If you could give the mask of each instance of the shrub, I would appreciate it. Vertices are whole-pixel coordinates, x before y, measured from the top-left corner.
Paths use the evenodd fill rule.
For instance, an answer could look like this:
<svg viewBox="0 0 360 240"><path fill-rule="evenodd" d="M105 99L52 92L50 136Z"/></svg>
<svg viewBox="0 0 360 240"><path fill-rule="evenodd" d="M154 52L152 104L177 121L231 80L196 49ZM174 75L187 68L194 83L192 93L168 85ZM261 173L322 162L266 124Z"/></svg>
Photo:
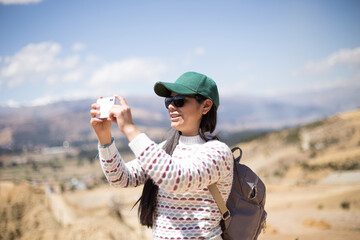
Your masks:
<svg viewBox="0 0 360 240"><path fill-rule="evenodd" d="M341 204L342 209L348 210L349 208L350 210L350 202L346 201L343 201Z"/></svg>
<svg viewBox="0 0 360 240"><path fill-rule="evenodd" d="M298 128L290 130L288 134L285 138L285 140L286 142L291 144L294 143L299 143L300 141L299 130L301 129Z"/></svg>

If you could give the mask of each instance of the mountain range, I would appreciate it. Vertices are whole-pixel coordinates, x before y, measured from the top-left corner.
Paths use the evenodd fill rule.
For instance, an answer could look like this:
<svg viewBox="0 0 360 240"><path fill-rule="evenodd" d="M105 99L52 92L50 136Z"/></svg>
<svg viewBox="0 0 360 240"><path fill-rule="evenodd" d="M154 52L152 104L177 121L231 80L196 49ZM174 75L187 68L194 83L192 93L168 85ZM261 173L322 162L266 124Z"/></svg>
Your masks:
<svg viewBox="0 0 360 240"><path fill-rule="evenodd" d="M241 95L237 96L226 96L221 99L220 107L218 113L218 126L216 132L225 137L232 134L244 131L257 131L261 130L268 131L291 127L317 120L344 111L355 109L360 106L360 88L337 88L337 89L317 91L287 95L282 95L270 97L258 97ZM0 106L0 148L5 149L12 149L33 148L37 146L61 146L65 141L75 146L83 146L97 141L89 123L90 118L89 111L94 99L83 99L71 101L61 101L39 106L22 106L16 107ZM147 97L135 96L125 98L132 109L134 122L145 132L155 139L159 139L169 127L169 120L162 98L156 97ZM115 137L122 137L119 131L114 131Z"/></svg>

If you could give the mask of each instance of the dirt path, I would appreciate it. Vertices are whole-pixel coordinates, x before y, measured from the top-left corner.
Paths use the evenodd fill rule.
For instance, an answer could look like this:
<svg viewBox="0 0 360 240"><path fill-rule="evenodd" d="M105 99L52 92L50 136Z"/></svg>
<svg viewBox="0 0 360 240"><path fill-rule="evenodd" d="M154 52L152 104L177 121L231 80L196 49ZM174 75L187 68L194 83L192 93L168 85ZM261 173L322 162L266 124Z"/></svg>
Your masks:
<svg viewBox="0 0 360 240"><path fill-rule="evenodd" d="M268 231L260 236L258 240L270 240L275 239L279 240L292 239L299 239L303 240L310 239L327 239L338 240L342 239L353 240L358 239L360 232L360 184L345 185L318 185L302 187L290 186L269 186L266 205L268 213ZM348 202L349 208L341 205Z"/></svg>
<svg viewBox="0 0 360 240"><path fill-rule="evenodd" d="M51 196L53 206L52 210L58 220L61 224L85 237L84 239L127 239L148 240L152 239L152 231L140 225L138 221L137 208L132 208L141 193L141 189L130 188L128 189L122 189L107 187L101 187L90 191L86 190L82 191L70 192L60 195Z"/></svg>
<svg viewBox="0 0 360 240"><path fill-rule="evenodd" d="M56 194L51 194L48 196L49 200L51 209L57 221L64 227L74 224L75 220L76 220L75 215L72 209L64 200L62 195Z"/></svg>

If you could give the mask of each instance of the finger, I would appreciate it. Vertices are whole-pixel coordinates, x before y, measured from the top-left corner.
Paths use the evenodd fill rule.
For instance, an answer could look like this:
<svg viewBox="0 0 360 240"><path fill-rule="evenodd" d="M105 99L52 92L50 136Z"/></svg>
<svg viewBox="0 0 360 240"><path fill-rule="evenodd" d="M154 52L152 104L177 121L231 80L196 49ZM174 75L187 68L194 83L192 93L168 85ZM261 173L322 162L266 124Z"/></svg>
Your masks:
<svg viewBox="0 0 360 240"><path fill-rule="evenodd" d="M98 123L103 122L104 122L104 119L96 118L97 117L91 119L93 120L90 121L96 122L100 122Z"/></svg>
<svg viewBox="0 0 360 240"><path fill-rule="evenodd" d="M107 120L109 120L113 122L116 122L116 113L117 113L114 109L115 106L114 106L110 109L109 114L109 116Z"/></svg>
<svg viewBox="0 0 360 240"><path fill-rule="evenodd" d="M124 97L118 95L114 95L115 97L116 98L117 98L122 106L127 107L128 107L128 105Z"/></svg>
<svg viewBox="0 0 360 240"><path fill-rule="evenodd" d="M119 105L114 105L110 108L109 112L109 116L114 116L119 115L119 114L121 110L121 106Z"/></svg>
<svg viewBox="0 0 360 240"><path fill-rule="evenodd" d="M94 109L99 109L100 107L101 106L97 103L95 103L91 105L91 108Z"/></svg>
<svg viewBox="0 0 360 240"><path fill-rule="evenodd" d="M97 110L93 109L89 111L91 112L90 113L92 117L95 117L101 113Z"/></svg>
<svg viewBox="0 0 360 240"><path fill-rule="evenodd" d="M96 118L91 118L90 122L92 125L96 125L96 123L103 123L103 120L95 117Z"/></svg>
<svg viewBox="0 0 360 240"><path fill-rule="evenodd" d="M116 123L116 117L112 116L110 116L106 119L109 121Z"/></svg>

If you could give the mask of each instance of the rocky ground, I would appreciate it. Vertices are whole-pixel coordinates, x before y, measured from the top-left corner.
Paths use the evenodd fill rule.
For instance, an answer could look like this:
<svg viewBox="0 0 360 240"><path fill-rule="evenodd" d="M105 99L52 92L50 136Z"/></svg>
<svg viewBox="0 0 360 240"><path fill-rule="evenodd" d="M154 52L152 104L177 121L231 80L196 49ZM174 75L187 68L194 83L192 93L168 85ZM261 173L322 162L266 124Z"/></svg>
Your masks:
<svg viewBox="0 0 360 240"><path fill-rule="evenodd" d="M268 215L266 231L259 236L261 240L278 240L337 239L357 240L360 232L360 110L337 115L319 122L297 128L269 134L253 141L239 144L244 151L243 161L259 174L267 186L266 208ZM90 190L71 191L59 194L51 193L42 187L35 187L28 183L15 184L10 182L1 182L0 187L0 239L143 239L152 239L150 230L139 226L137 218L137 209L132 207L141 193L141 188L129 189L118 189L103 185Z"/></svg>

